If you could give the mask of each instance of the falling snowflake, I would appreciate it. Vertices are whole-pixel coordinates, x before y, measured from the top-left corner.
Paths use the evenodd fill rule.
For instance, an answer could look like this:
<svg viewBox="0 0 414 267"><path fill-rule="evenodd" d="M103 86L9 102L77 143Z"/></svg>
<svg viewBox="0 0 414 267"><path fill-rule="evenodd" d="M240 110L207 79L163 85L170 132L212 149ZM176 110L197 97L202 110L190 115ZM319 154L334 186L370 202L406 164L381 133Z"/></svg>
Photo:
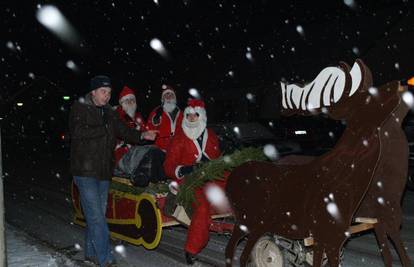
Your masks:
<svg viewBox="0 0 414 267"><path fill-rule="evenodd" d="M398 62L394 64L395 69L399 70L400 68L400 66Z"/></svg>
<svg viewBox="0 0 414 267"><path fill-rule="evenodd" d="M382 205L384 205L384 199L382 197L378 197L377 200L378 203Z"/></svg>
<svg viewBox="0 0 414 267"><path fill-rule="evenodd" d="M251 61L253 61L253 57L251 52L246 52L246 58Z"/></svg>
<svg viewBox="0 0 414 267"><path fill-rule="evenodd" d="M80 245L79 245L77 242L74 246L76 250L81 250L82 249Z"/></svg>
<svg viewBox="0 0 414 267"><path fill-rule="evenodd" d="M58 8L52 5L45 5L36 10L36 17L39 22L45 27L53 33L59 38L64 41L70 44L78 44L80 39L77 33L71 25Z"/></svg>
<svg viewBox="0 0 414 267"><path fill-rule="evenodd" d="M299 24L296 28L296 30L300 35L304 36L304 30L302 26L300 25Z"/></svg>
<svg viewBox="0 0 414 267"><path fill-rule="evenodd" d="M126 257L126 251L125 246L121 245L117 245L116 247L115 245L115 251L123 257Z"/></svg>
<svg viewBox="0 0 414 267"><path fill-rule="evenodd" d="M403 93L402 96L403 101L411 108L413 108L414 102L414 98L412 93L408 91L407 91Z"/></svg>
<svg viewBox="0 0 414 267"><path fill-rule="evenodd" d="M239 227L241 231L242 229L242 231L247 233L248 231L248 230L247 226L243 225L240 225Z"/></svg>
<svg viewBox="0 0 414 267"><path fill-rule="evenodd" d="M363 144L366 148L367 147L369 143L368 142L367 140L363 140Z"/></svg>
<svg viewBox="0 0 414 267"><path fill-rule="evenodd" d="M354 0L344 0L344 4L351 8L355 8L356 6L356 4Z"/></svg>
<svg viewBox="0 0 414 267"><path fill-rule="evenodd" d="M234 76L234 72L233 71L229 71L228 74L231 78L232 77Z"/></svg>
<svg viewBox="0 0 414 267"><path fill-rule="evenodd" d="M254 95L250 93L248 93L247 92L246 97L249 101L253 101L254 99Z"/></svg>
<svg viewBox="0 0 414 267"><path fill-rule="evenodd" d="M157 38L153 38L150 42L150 45L152 49L153 49L162 56L166 57L167 56L167 52L162 42Z"/></svg>
<svg viewBox="0 0 414 267"><path fill-rule="evenodd" d="M383 185L381 181L378 181L377 184L378 187L381 188L382 188Z"/></svg>
<svg viewBox="0 0 414 267"><path fill-rule="evenodd" d="M373 96L377 96L378 94L378 89L375 87L370 87L368 90L369 93Z"/></svg>
<svg viewBox="0 0 414 267"><path fill-rule="evenodd" d="M351 235L352 234L348 231L345 231L344 233L346 237L350 237Z"/></svg>
<svg viewBox="0 0 414 267"><path fill-rule="evenodd" d="M75 71L76 70L78 69L75 63L73 62L75 61L69 60L66 62L66 67L70 69Z"/></svg>
<svg viewBox="0 0 414 267"><path fill-rule="evenodd" d="M190 88L188 91L189 94L195 98L200 99L200 95L197 89L195 88Z"/></svg>
<svg viewBox="0 0 414 267"><path fill-rule="evenodd" d="M338 208L336 204L337 203L331 202L327 204L326 208L329 214L334 218L338 220L340 219L339 209Z"/></svg>
<svg viewBox="0 0 414 267"><path fill-rule="evenodd" d="M227 155L223 157L223 161L226 163L231 163L232 161L231 157Z"/></svg>
<svg viewBox="0 0 414 267"><path fill-rule="evenodd" d="M240 131L239 126L238 128L237 126L233 128L233 131L238 135L240 135Z"/></svg>
<svg viewBox="0 0 414 267"><path fill-rule="evenodd" d="M264 146L263 151L266 156L270 159L273 160L275 160L279 158L279 154L275 146L271 144L268 144Z"/></svg>
<svg viewBox="0 0 414 267"><path fill-rule="evenodd" d="M352 50L355 55L359 55L360 52L358 47L353 47Z"/></svg>
<svg viewBox="0 0 414 267"><path fill-rule="evenodd" d="M206 187L205 191L207 198L212 205L217 206L221 206L226 205L226 201L227 201L225 194L225 193L222 188L214 184L208 184Z"/></svg>

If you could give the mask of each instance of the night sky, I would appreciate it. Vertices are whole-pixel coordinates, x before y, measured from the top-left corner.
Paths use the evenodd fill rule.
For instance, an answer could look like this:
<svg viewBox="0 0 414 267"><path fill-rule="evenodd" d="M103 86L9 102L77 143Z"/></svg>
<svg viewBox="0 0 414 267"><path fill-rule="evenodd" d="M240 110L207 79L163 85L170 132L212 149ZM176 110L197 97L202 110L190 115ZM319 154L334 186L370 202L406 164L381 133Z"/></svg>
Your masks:
<svg viewBox="0 0 414 267"><path fill-rule="evenodd" d="M167 83L177 89L181 103L189 96L188 90L195 87L211 106L221 99L244 96L249 92L259 100L276 88L279 81L285 79L294 82L311 81L324 67L337 64L342 60L351 65L356 58L361 57L374 73L374 85L380 85L390 80L406 78L414 74L414 55L413 51L414 29L413 3L406 0L393 1L377 0L353 1L349 0L311 1L190 1L143 0L139 1L2 1L1 8L2 28L1 65L1 94L2 116L16 109L15 102L23 98L26 106L33 105L32 110L38 109L44 104L36 100L45 99L47 95L68 95L74 98L87 91L90 78L97 74L107 74L113 79L114 91L112 104L116 104L117 95L123 85L127 84L137 90L139 107L145 116L159 101L161 84ZM36 20L38 8L53 4L66 18L77 34L68 41L63 41ZM149 45L154 37L162 42L168 55L163 57Z"/></svg>

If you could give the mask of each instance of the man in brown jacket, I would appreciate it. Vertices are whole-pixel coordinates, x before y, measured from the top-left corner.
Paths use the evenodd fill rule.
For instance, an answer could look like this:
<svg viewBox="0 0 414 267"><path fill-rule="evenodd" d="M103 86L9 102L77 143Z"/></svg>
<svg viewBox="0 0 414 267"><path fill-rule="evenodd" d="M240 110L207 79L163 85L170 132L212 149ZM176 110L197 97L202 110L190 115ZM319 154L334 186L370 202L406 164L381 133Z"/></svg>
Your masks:
<svg viewBox="0 0 414 267"><path fill-rule="evenodd" d="M111 83L109 77L100 75L91 79L90 92L83 98L73 104L70 115L71 149L71 171L80 193L80 199L87 226L85 233L85 260L99 263L101 267L112 266L113 258L110 247L109 232L105 217L107 200L110 182L114 165L113 151L115 147L117 138L122 139L129 143L139 144L141 140L155 140L156 131L141 132L135 129L128 128L119 118L108 103L111 96Z"/></svg>

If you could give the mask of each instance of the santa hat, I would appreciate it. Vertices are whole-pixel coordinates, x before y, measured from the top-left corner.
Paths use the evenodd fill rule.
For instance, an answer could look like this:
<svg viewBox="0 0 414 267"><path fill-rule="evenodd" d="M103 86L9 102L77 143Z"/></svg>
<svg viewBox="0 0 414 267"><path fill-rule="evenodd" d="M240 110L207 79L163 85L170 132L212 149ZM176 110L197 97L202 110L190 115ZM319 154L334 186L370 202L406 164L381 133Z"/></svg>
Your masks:
<svg viewBox="0 0 414 267"><path fill-rule="evenodd" d="M161 102L163 100L164 96L167 93L171 93L175 95L173 96L176 96L175 91L171 86L167 85L163 85L162 88Z"/></svg>
<svg viewBox="0 0 414 267"><path fill-rule="evenodd" d="M204 101L197 99L189 99L187 103L187 106L184 111L184 118L186 118L186 115L190 113L198 113L200 118L204 121L207 122L207 116L206 112L205 105Z"/></svg>
<svg viewBox="0 0 414 267"><path fill-rule="evenodd" d="M128 99L135 99L135 93L132 89L127 86L124 86L120 93L119 98L119 103Z"/></svg>

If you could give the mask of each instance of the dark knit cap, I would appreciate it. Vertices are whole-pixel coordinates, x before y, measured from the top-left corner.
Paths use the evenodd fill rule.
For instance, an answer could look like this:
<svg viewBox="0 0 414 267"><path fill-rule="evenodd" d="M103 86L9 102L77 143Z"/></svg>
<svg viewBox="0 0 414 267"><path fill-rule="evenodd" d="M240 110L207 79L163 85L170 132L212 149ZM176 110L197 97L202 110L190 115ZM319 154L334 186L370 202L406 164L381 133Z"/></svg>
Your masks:
<svg viewBox="0 0 414 267"><path fill-rule="evenodd" d="M90 91L97 89L101 87L112 87L110 78L107 76L103 75L100 75L93 77L90 82Z"/></svg>

